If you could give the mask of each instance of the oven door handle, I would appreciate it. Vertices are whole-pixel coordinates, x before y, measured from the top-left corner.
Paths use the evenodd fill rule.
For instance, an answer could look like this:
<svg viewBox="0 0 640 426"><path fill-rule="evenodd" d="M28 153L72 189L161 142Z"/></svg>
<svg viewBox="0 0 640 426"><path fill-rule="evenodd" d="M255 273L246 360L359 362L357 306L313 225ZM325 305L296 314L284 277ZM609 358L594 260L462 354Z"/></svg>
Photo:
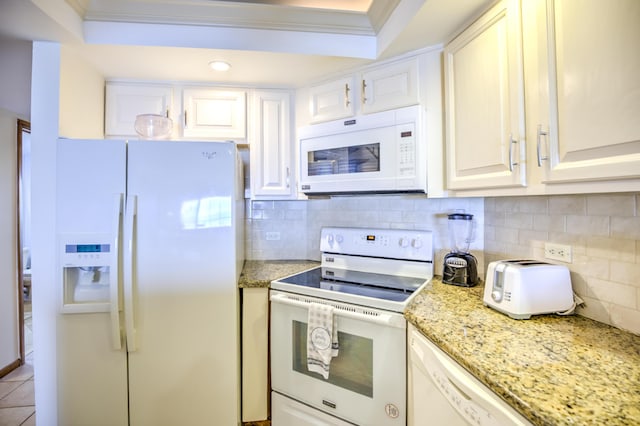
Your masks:
<svg viewBox="0 0 640 426"><path fill-rule="evenodd" d="M335 307L334 314L339 317L348 318L370 323L399 328L406 328L406 321L401 314L387 313L373 309L357 307L353 308L349 306L349 310L345 310L342 304L336 303L329 301L323 300L318 303L324 303ZM273 303L279 303L285 305L297 307L308 310L310 305L310 302L292 297L287 294L279 293L271 293L270 300Z"/></svg>

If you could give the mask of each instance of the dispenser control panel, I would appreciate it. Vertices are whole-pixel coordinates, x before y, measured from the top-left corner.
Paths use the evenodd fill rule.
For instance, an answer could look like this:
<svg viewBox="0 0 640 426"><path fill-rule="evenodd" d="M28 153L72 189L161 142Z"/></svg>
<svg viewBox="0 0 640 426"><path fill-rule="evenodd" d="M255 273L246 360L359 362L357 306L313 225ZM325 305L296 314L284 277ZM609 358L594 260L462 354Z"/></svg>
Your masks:
<svg viewBox="0 0 640 426"><path fill-rule="evenodd" d="M59 236L60 244L59 263L62 313L71 313L109 312L111 295L110 289L112 285L117 285L117 272L111 268L114 258L114 244L109 241L113 238L108 234L101 234L84 233L80 234L64 234Z"/></svg>

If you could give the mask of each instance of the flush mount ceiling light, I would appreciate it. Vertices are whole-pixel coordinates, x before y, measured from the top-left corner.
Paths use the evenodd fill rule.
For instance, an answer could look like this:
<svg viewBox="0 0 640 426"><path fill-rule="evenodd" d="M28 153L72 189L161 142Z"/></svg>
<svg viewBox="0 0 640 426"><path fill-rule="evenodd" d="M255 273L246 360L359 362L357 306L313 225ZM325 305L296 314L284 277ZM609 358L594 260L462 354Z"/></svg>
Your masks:
<svg viewBox="0 0 640 426"><path fill-rule="evenodd" d="M228 63L223 61L221 61L215 60L217 61L213 61L209 62L209 67L214 70L217 71L228 71L231 67L232 66Z"/></svg>

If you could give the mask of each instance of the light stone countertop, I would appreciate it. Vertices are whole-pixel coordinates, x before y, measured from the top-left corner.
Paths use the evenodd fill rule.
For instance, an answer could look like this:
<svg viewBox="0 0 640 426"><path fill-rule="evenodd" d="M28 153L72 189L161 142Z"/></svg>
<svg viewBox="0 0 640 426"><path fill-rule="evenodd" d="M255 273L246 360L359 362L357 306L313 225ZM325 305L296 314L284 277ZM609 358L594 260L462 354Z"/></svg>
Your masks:
<svg viewBox="0 0 640 426"><path fill-rule="evenodd" d="M321 262L306 260L247 260L244 265L243 270L240 276L238 284L240 288L268 288L272 280L281 278L319 266Z"/></svg>
<svg viewBox="0 0 640 426"><path fill-rule="evenodd" d="M426 336L533 423L539 425L640 425L640 336L579 316L540 315L527 320L515 320L482 305L483 287L466 288L443 284L437 277L414 298L405 311L405 317Z"/></svg>

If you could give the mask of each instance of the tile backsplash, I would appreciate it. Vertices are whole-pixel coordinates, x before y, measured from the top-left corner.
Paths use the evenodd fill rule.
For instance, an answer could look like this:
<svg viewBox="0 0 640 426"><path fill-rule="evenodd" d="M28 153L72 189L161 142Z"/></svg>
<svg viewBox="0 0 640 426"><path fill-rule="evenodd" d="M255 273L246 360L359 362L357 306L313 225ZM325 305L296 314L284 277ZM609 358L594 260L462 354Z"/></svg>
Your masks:
<svg viewBox="0 0 640 426"><path fill-rule="evenodd" d="M586 195L428 199L423 196L373 196L339 197L301 201L247 201L246 258L257 260L280 259L304 259L319 260L319 235L322 226L345 226L420 229L432 230L434 234L435 274L442 275L442 261L449 248L447 214L458 209L474 214L475 238L471 248L478 261L478 269L483 278L488 262L508 258L530 258L548 261L544 256L544 242L571 245L573 262L566 265L570 268L574 291L586 302L577 312L582 315L640 335L640 193Z"/></svg>
<svg viewBox="0 0 640 426"><path fill-rule="evenodd" d="M639 334L640 329L640 193L485 198L484 262L508 258L531 258L548 261L544 256L544 242L570 245L572 249L572 262L565 264L570 268L573 289L585 302L584 307L578 309L578 314Z"/></svg>
<svg viewBox="0 0 640 426"><path fill-rule="evenodd" d="M483 269L483 252L484 209L482 198L430 199L416 195L387 195L383 196L346 196L304 201L252 201L247 207L246 258L256 260L279 259L305 259L320 260L319 243L320 231L323 226L339 226L433 230L435 256L434 269L436 274L442 274L442 261L449 248L447 221L447 214L456 210L463 210L474 215L475 227L474 241L471 245L472 253L478 258L479 270Z"/></svg>

